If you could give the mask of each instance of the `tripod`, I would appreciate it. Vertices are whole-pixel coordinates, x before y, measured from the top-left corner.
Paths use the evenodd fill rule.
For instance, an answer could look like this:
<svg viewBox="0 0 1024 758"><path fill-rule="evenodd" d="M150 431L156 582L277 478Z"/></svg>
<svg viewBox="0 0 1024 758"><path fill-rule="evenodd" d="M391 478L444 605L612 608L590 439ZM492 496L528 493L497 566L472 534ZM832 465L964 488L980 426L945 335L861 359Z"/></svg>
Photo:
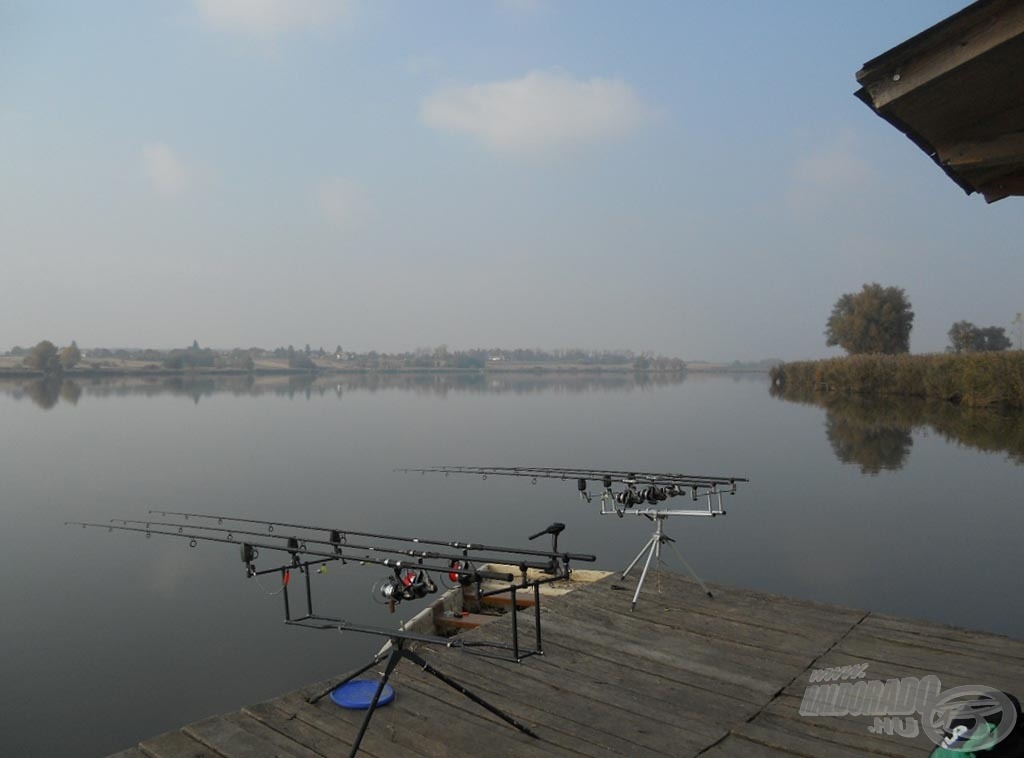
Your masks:
<svg viewBox="0 0 1024 758"><path fill-rule="evenodd" d="M349 673L341 680L308 701L313 704L338 687L347 683L382 661L387 654L386 666L381 673L377 688L353 743L349 758L355 757L387 683L397 665L403 658L408 660L421 669L530 737L539 738L532 730L429 664L418 654L406 648L406 642L417 639L418 635L404 634L397 634L390 639L390 654L382 651L367 664Z"/></svg>
<svg viewBox="0 0 1024 758"><path fill-rule="evenodd" d="M657 559L658 567L664 562L661 557L662 545L667 544L671 547L680 561L710 598L714 597L710 591L683 556L675 544L676 540L664 533L663 522L668 516L664 514L655 514L650 517L656 522L656 530L626 569L621 573L621 579L625 579L629 573L646 553L647 556L631 604L631 611L635 609L644 582L653 559Z"/></svg>

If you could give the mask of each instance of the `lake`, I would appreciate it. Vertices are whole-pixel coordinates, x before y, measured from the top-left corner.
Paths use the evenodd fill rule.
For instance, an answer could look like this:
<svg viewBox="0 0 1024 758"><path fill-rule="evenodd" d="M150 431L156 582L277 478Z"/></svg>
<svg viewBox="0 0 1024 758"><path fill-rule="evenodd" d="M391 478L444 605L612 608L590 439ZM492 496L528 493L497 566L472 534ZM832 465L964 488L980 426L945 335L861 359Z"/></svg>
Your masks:
<svg viewBox="0 0 1024 758"><path fill-rule="evenodd" d="M622 569L653 531L646 519L604 517L577 497L575 483L394 473L393 468L438 465L567 466L749 477L720 519L670 519L666 529L705 580L1024 637L1021 571L1024 418L908 400L771 395L766 375L465 375L400 375L387 376L180 378L46 382L0 381L0 556L3 668L0 690L0 743L8 755L101 755L212 713L228 711L338 673L365 661L383 643L380 638L285 627L273 585L245 579L237 548L63 526L63 521L145 517L147 509L185 510L291 520L350 529L529 546L526 537L555 521L566 523L561 548L598 554L597 568ZM320 583L321 608L357 622L396 625L423 605L403 603L393 617L371 600L371 588L388 570L350 565L332 570Z"/></svg>

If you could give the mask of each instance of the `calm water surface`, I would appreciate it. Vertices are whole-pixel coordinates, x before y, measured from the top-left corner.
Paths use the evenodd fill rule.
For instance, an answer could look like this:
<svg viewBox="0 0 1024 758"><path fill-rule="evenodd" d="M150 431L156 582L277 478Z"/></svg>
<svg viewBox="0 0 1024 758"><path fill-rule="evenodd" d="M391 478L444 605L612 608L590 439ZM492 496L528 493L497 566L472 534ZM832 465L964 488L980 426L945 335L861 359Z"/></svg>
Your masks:
<svg viewBox="0 0 1024 758"><path fill-rule="evenodd" d="M647 520L603 518L576 497L575 484L394 474L393 467L441 464L605 467L747 476L752 481L729 501L727 518L669 521L669 530L701 575L710 580L1024 637L1021 571L1024 420L966 411L946 405L840 398L772 397L764 375L638 381L632 377L420 377L173 381L45 384L0 383L0 605L1 609L0 744L5 755L100 755L198 718L270 697L360 664L382 644L378 638L284 627L279 601L244 576L234 548L65 527L63 520L143 517L147 508L208 511L424 536L519 544L554 520L568 524L561 542L567 549L597 553L601 568L622 568L652 531ZM382 569L351 567L331 572L321 583L323 609L359 622L393 625L420 607L404 604L392 618L369 598Z"/></svg>

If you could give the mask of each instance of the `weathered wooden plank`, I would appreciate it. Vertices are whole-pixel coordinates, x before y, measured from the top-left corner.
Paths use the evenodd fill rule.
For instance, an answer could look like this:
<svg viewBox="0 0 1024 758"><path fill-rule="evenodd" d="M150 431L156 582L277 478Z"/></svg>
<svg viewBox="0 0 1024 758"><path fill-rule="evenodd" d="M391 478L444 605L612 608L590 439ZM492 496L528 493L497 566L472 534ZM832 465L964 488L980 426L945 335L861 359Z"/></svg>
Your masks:
<svg viewBox="0 0 1024 758"><path fill-rule="evenodd" d="M840 717L818 718L814 719L799 715L800 702L792 698L784 698L793 706L786 706L785 715L780 715L774 701L751 724L783 732L791 732L801 735L804 740L799 744L804 745L808 740L820 746L819 754L833 755L833 744L862 754L867 753L895 758L915 758L929 754L935 746L925 740L925 744L897 736L888 736L884 734L873 734L867 730L871 720L857 720Z"/></svg>
<svg viewBox="0 0 1024 758"><path fill-rule="evenodd" d="M649 626L636 619L630 619L619 614L594 612L592 627L587 625L582 613L565 614L559 609L551 611L543 617L544 633L579 638L585 632L589 642L609 644L619 651L621 659L640 658L650 661L667 670L673 669L687 677L695 675L770 695L799 673L806 665L805 661L782 660L756 653L747 647L724 642L714 645L708 644L706 639L680 633L654 635Z"/></svg>
<svg viewBox="0 0 1024 758"><path fill-rule="evenodd" d="M836 651L865 660L876 660L930 671L941 677L974 680L974 683L1000 687L1009 687L1015 691L1024 687L1024 663L994 658L990 656L948 652L940 653L933 650L880 638L858 629L837 645Z"/></svg>
<svg viewBox="0 0 1024 758"><path fill-rule="evenodd" d="M145 758L145 756L138 747L131 747L108 756L107 758Z"/></svg>
<svg viewBox="0 0 1024 758"><path fill-rule="evenodd" d="M545 646L555 651L566 644L575 644L574 651L581 652L585 648L587 655L621 665L625 660L635 669L672 681L760 705L775 693L779 687L773 682L767 683L761 679L739 676L737 681L689 661L686 651L666 651L644 638L607 634L606 630L564 619L555 614L546 614L543 622ZM480 629L473 632L480 638L488 639L489 630Z"/></svg>
<svg viewBox="0 0 1024 758"><path fill-rule="evenodd" d="M634 670L698 690L717 693L738 700L760 705L776 691L774 684L767 684L760 680L750 680L737 683L713 676L692 665L681 664L679 656L664 652L649 644L641 641L612 639L590 628L558 623L559 619L549 618L545 647L553 655L557 654L578 656L587 655L600 662L621 666L626 660ZM563 646L562 641L577 645L573 647Z"/></svg>
<svg viewBox="0 0 1024 758"><path fill-rule="evenodd" d="M763 657L766 651L772 653L772 658L797 663L827 650L848 627L837 630L825 630L812 626L803 626L784 631L712 614L704 610L698 611L687 605L641 603L631 612L628 604L610 603L602 607L589 606L585 603L569 602L567 597L567 602L558 604L554 612L565 613L572 611L585 615L615 613L641 622L649 627L649 633L657 635L677 632L702 638L704 642L713 644L728 643L744 647L753 657Z"/></svg>
<svg viewBox="0 0 1024 758"><path fill-rule="evenodd" d="M864 64L856 79L870 92L875 109L880 109L918 89L948 78L957 68L965 66L1024 32L1024 9L1017 3L1005 1L998 3L984 3L975 11L962 13Z"/></svg>
<svg viewBox="0 0 1024 758"><path fill-rule="evenodd" d="M497 620L497 616L472 613L465 613L461 615L450 617L442 615L435 617L435 626L443 632L448 632L462 630L474 629L485 624L488 624Z"/></svg>
<svg viewBox="0 0 1024 758"><path fill-rule="evenodd" d="M539 739L529 737L418 669L410 666L395 680L405 700L418 699L421 704L416 713L422 730L431 730L444 735L446 751L437 753L438 756L449 755L448 748L456 755L479 753L484 745L488 754L496 758L543 757L555 753L581 755L574 747L572 741L539 728L537 722L528 715L509 707L492 694L477 686L470 687L474 692L523 723L538 735Z"/></svg>
<svg viewBox="0 0 1024 758"><path fill-rule="evenodd" d="M863 758L865 750L848 747L836 742L826 741L807 736L796 731L763 724L749 723L738 726L731 735L771 749L780 750L811 757L826 755L830 758Z"/></svg>
<svg viewBox="0 0 1024 758"><path fill-rule="evenodd" d="M520 666L512 666L465 654L448 656L449 665L478 674L511 689L527 703L539 687L557 692L561 698L582 698L596 700L620 711L632 713L640 717L649 717L652 703L672 712L675 724L700 732L713 725L726 724L741 716L753 715L760 706L639 670L619 658L598 658L584 651L564 649L555 644L547 656L529 659ZM717 728L709 731L716 739L721 733Z"/></svg>
<svg viewBox="0 0 1024 758"><path fill-rule="evenodd" d="M206 746L194 740L179 730L173 730L141 742L138 747L149 758L215 758L218 754Z"/></svg>
<svg viewBox="0 0 1024 758"><path fill-rule="evenodd" d="M435 733L440 739L439 749L433 755L448 755L450 750L460 754L474 752L496 732L501 734L501 739L488 747L497 758L511 758L518 755L532 756L544 754L534 739L520 733L432 677L422 673L415 666L407 666L394 678L397 691L396 702L402 706L394 715L397 723L402 727L415 723L418 733Z"/></svg>
<svg viewBox="0 0 1024 758"><path fill-rule="evenodd" d="M864 678L882 680L912 676L920 678L929 675L937 675L944 689L951 687L970 684L980 684L1015 693L1021 689L1020 679L1009 679L1002 674L994 675L991 681L980 679L976 672L955 674L941 669L942 660L937 658L923 662L929 667L920 666L916 664L873 660L862 655L854 655L838 647L815 661L814 666L796 678L785 689L784 694L802 697L806 687L810 684L809 676L813 668L826 668L869 663Z"/></svg>
<svg viewBox="0 0 1024 758"><path fill-rule="evenodd" d="M934 622L906 619L884 614L871 613L860 625L863 629L879 637L910 643L940 651L968 652L1024 662L1024 641L989 633L958 628Z"/></svg>
<svg viewBox="0 0 1024 758"><path fill-rule="evenodd" d="M784 750L768 747L756 742L753 742L736 735L730 735L726 739L700 754L702 758L790 758L797 754ZM824 754L818 754L813 758L821 758Z"/></svg>
<svg viewBox="0 0 1024 758"><path fill-rule="evenodd" d="M577 703L579 715L573 717L569 710L552 706L550 697L535 696L532 702L525 702L509 695L502 687L491 688L486 681L473 679L458 671L456 677L477 694L526 725L537 734L541 741L531 745L545 754L584 756L609 756L662 755L643 746L627 736L607 731L596 717L587 723L580 723L588 712ZM487 745L499 744L515 734L510 726L490 716L484 716L487 720ZM434 695L456 710L469 708L476 713L474 704L464 705L458 693L430 690ZM432 688L432 684L414 673L401 681L404 687ZM519 755L515 749L511 755Z"/></svg>
<svg viewBox="0 0 1024 758"><path fill-rule="evenodd" d="M314 705L307 703L303 695L293 691L273 702L286 713L336 738L340 746L339 752L348 752L356 735L363 716L362 711L352 711L339 707L327 698ZM361 744L360 753L379 758L422 758L429 755L425 748L435 737L431 735L416 735L407 730L397 731L387 712L390 705L377 712Z"/></svg>
<svg viewBox="0 0 1024 758"><path fill-rule="evenodd" d="M697 583L672 571L662 571L662 592L658 591L656 578L649 575L641 591L638 605L646 600L667 607L679 607L782 631L797 633L807 627L841 632L863 617L865 611L783 596L770 593L712 584L708 585L716 595L709 599L702 591ZM635 588L635 581L632 576L625 581L613 582L606 580L595 584L593 589L598 591L606 586L609 590L598 603L610 602L621 603L624 595L627 608ZM612 590L616 586L623 586L626 590Z"/></svg>
<svg viewBox="0 0 1024 758"><path fill-rule="evenodd" d="M662 626L672 630L679 630L702 636L713 643L724 641L747 646L762 652L768 652L781 657L792 656L801 658L809 654L816 655L825 651L833 644L841 630L823 630L814 626L802 626L784 631L743 620L731 619L704 609L698 610L685 606L675 607L642 603L632 612L625 606L612 607L607 610L625 614L630 612L635 617L653 625L652 631L663 632Z"/></svg>
<svg viewBox="0 0 1024 758"><path fill-rule="evenodd" d="M237 714L230 714L226 716L214 716L186 726L182 731L192 738L204 744L226 758L244 758L248 756L288 756L292 758L316 758L315 753L250 719ZM260 728L260 733L248 723L243 718Z"/></svg>
<svg viewBox="0 0 1024 758"><path fill-rule="evenodd" d="M339 742L336 738L284 711L272 702L263 702L243 709L243 713L259 721L266 726L301 744L311 750L321 755L327 756L337 753L339 749Z"/></svg>

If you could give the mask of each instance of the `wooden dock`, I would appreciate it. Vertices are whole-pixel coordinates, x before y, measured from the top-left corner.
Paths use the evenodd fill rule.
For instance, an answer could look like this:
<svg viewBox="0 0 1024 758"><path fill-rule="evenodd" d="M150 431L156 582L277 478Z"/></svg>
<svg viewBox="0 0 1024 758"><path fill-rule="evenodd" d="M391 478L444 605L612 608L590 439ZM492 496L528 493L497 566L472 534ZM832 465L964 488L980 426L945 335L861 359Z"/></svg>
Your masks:
<svg viewBox="0 0 1024 758"><path fill-rule="evenodd" d="M400 664L391 680L398 694L394 702L376 712L360 754L378 758L453 756L774 756L926 756L934 746L923 734L914 739L868 732L872 717L804 717L798 712L812 669L867 663L866 679L937 675L944 689L963 684L984 685L1024 695L1024 642L1004 637L712 584L717 596L709 600L695 584L671 572L649 577L635 613L628 610L633 584L614 575L541 603L544 654L517 664L476 657L457 650L423 646L417 650L426 660L529 726L540 736L536 740L521 734L409 663ZM364 712L341 709L326 698L311 706L305 697L330 683L321 683L236 712L204 719L116 754L120 758L176 758L208 756L346 756ZM464 633L482 638L508 639L508 616ZM522 642L532 644L532 627L523 613Z"/></svg>

